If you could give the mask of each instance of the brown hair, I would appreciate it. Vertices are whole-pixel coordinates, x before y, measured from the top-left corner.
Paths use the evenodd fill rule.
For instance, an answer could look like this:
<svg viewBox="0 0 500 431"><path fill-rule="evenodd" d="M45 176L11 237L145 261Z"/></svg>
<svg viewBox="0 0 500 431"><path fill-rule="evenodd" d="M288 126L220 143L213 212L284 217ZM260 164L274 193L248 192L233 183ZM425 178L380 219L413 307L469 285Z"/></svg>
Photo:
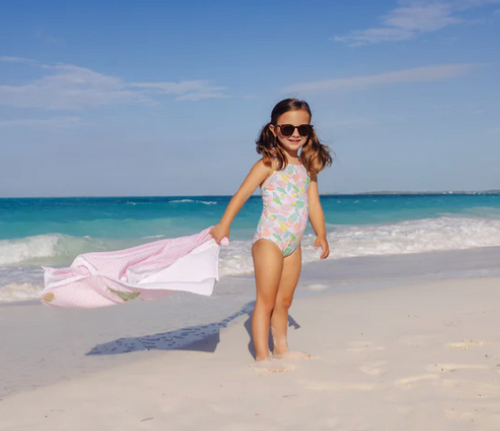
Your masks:
<svg viewBox="0 0 500 431"><path fill-rule="evenodd" d="M289 111L296 110L306 110L312 119L312 114L309 106L307 102L296 99L285 99L276 104L271 113L271 121L264 126L260 133L259 138L256 142L257 146L256 150L258 154L263 155L263 161L266 166L271 166L274 159L276 162L276 169L281 170L287 167L287 160L284 149L278 139L274 135L270 129L270 125L276 125L278 118L283 114ZM329 147L320 143L315 131L313 129L311 134L301 150L300 155L300 159L310 175L316 175L327 166L331 166L332 162L331 151Z"/></svg>

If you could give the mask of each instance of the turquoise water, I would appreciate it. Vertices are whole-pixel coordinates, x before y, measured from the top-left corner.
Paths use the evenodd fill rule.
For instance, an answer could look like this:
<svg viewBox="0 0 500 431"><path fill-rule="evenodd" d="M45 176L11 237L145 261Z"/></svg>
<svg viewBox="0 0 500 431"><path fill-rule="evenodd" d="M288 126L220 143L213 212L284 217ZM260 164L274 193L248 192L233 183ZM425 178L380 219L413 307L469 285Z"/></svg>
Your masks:
<svg viewBox="0 0 500 431"><path fill-rule="evenodd" d="M230 200L227 196L184 197L24 198L0 198L0 301L32 298L43 285L41 266L67 266L80 253L121 249L159 239L193 234L217 223ZM340 259L348 257L418 253L500 246L500 194L374 194L370 195L327 195L321 197L331 251L330 259ZM221 250L220 269L222 276L251 273L253 266L251 259L251 242L262 208L261 198L253 195L244 206L232 224L230 246ZM319 251L314 249L314 233L309 225L302 240L303 260L305 264L317 260Z"/></svg>
<svg viewBox="0 0 500 431"><path fill-rule="evenodd" d="M38 235L57 233L77 237L89 236L94 238L133 239L159 235L176 236L194 233L216 223L222 215L230 199L225 196L209 196L191 197L121 197L99 198L52 198L0 199L0 240L22 238ZM361 195L321 196L326 222L330 225L356 225L379 224L451 216L500 218L500 195ZM232 239L250 239L254 232L262 207L260 196L252 196L240 212L232 225Z"/></svg>

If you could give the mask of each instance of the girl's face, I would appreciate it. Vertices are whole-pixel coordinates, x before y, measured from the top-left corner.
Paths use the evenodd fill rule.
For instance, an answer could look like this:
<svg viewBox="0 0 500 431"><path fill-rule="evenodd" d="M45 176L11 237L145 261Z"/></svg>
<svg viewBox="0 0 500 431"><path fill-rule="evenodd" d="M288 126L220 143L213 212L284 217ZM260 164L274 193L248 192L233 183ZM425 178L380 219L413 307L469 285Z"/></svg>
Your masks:
<svg viewBox="0 0 500 431"><path fill-rule="evenodd" d="M276 122L277 126L270 125L270 129L274 135L288 152L295 156L297 152L307 141L309 136L301 136L296 128L291 136L285 136L281 133L279 125L290 124L294 126L298 126L310 123L310 114L305 110L295 110L289 111L281 115Z"/></svg>

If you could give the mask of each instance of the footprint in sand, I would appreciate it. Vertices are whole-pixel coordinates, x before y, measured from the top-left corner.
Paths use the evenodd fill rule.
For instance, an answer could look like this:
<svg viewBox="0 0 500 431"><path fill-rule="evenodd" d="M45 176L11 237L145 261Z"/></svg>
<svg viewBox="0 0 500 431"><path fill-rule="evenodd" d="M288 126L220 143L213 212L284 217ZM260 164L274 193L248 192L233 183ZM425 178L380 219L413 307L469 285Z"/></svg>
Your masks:
<svg viewBox="0 0 500 431"><path fill-rule="evenodd" d="M359 368L360 371L366 374L376 376L383 374L383 370L380 368L384 365L389 361L377 361L379 362L374 362L368 363L360 367Z"/></svg>
<svg viewBox="0 0 500 431"><path fill-rule="evenodd" d="M374 343L367 341L358 341L354 342L350 342L349 345L350 347L346 350L349 352L359 352L374 351L378 351L385 350L385 347L376 345Z"/></svg>
<svg viewBox="0 0 500 431"><path fill-rule="evenodd" d="M483 346L487 345L491 345L494 343L490 341L470 340L464 340L460 342L449 343L445 345L448 347L457 348L467 350L473 347Z"/></svg>
<svg viewBox="0 0 500 431"><path fill-rule="evenodd" d="M395 385L403 389L411 389L418 386L422 381L427 381L434 380L439 378L439 374L426 374L418 376L417 376L399 379L400 380L395 381Z"/></svg>

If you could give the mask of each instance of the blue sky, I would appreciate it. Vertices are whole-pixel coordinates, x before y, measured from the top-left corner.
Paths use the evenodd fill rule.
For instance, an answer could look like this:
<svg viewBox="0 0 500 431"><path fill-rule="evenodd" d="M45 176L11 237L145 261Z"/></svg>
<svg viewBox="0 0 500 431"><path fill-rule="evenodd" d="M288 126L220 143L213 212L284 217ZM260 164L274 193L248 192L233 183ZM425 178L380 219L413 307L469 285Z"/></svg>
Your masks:
<svg viewBox="0 0 500 431"><path fill-rule="evenodd" d="M85 196L233 194L257 158L254 142L262 125L268 121L273 105L283 98L292 96L307 99L313 111L313 122L321 140L337 153L336 163L319 176L321 193L345 193L388 190L415 191L500 189L500 1L475 0L409 1L332 0L328 1L235 1L19 1L2 3L0 13L0 196Z"/></svg>

